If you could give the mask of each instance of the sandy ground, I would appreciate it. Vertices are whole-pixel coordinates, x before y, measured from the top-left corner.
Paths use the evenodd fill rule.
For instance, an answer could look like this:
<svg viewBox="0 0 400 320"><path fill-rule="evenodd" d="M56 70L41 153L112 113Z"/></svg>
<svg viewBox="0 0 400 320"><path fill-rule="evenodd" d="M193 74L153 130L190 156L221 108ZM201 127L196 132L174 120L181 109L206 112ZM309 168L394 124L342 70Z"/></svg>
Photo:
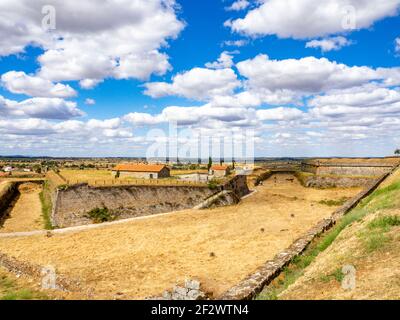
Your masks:
<svg viewBox="0 0 400 320"><path fill-rule="evenodd" d="M321 219L330 215L335 208L317 203L321 200L355 196L361 189L332 189L320 190L303 188L297 181L293 176L279 175L276 181L272 178L257 188L257 192L243 200L239 205L200 211L190 210L119 224L72 234L58 234L51 237L40 235L28 237L0 239L0 251L22 260L26 260L45 265L53 265L61 273L74 278L78 277L84 285L95 289L95 297L112 298L118 293L118 298L139 299L159 294L188 277L200 280L206 290L217 296L221 294L289 245Z"/></svg>
<svg viewBox="0 0 400 320"><path fill-rule="evenodd" d="M357 235L361 232L367 230L366 225L373 219L379 216L386 215L400 215L400 209L394 209L369 215L364 221L355 224L344 230L330 247L318 256L316 260L307 268L304 274L298 280L279 296L279 299L310 299L314 300L329 299L359 299L363 300L368 299L400 299L400 227L395 227L387 234L392 240L381 249L370 253L366 253L361 240ZM345 265L351 265L355 267L355 290L344 290L339 281L333 278L326 280L326 276L342 268Z"/></svg>
<svg viewBox="0 0 400 320"><path fill-rule="evenodd" d="M19 186L20 195L13 208L9 211L9 216L0 227L0 233L4 233L24 231L38 230L43 228L42 213L42 209L39 194L41 191L41 186L33 183L24 183Z"/></svg>

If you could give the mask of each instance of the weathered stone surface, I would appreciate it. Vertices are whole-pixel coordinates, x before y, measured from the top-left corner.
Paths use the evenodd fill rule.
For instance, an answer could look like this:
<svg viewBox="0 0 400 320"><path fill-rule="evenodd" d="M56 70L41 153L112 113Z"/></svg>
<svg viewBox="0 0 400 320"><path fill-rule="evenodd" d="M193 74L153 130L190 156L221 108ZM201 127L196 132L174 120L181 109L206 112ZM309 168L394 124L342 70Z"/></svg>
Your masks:
<svg viewBox="0 0 400 320"><path fill-rule="evenodd" d="M164 292L161 297L153 297L147 298L153 300L204 300L208 298L207 294L201 291L201 285L199 281L195 280L187 279L185 282L184 287L178 286L179 285L174 286L171 292L167 291Z"/></svg>
<svg viewBox="0 0 400 320"><path fill-rule="evenodd" d="M163 299L167 300L171 300L172 298L172 294L170 292L166 291L165 290L162 296Z"/></svg>
<svg viewBox="0 0 400 320"><path fill-rule="evenodd" d="M187 296L189 301L190 300L197 300L204 295L198 290L189 290Z"/></svg>
<svg viewBox="0 0 400 320"><path fill-rule="evenodd" d="M173 290L174 293L184 296L187 295L188 291L188 289L183 287L177 286L175 286Z"/></svg>
<svg viewBox="0 0 400 320"><path fill-rule="evenodd" d="M186 279L185 282L185 286L187 289L194 290L200 290L200 282L195 280Z"/></svg>

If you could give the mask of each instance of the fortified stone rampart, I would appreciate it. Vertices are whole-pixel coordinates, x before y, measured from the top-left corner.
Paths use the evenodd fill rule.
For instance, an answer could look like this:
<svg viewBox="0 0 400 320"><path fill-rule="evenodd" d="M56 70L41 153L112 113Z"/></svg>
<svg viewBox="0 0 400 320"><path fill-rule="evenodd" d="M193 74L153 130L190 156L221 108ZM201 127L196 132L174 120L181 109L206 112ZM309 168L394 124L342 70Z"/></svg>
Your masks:
<svg viewBox="0 0 400 320"><path fill-rule="evenodd" d="M98 187L85 184L81 184L70 186L64 186L56 192L53 201L52 224L58 227L68 227L89 224L93 222L86 214L95 208L107 208L109 211L117 220L122 219L156 214L192 208L198 205L214 195L224 190L230 190L239 198L249 193L246 180L246 176L236 176L222 186L211 188L207 186L159 186L155 185L141 186L128 185L122 186L102 186Z"/></svg>
<svg viewBox="0 0 400 320"><path fill-rule="evenodd" d="M372 164L352 164L340 163L334 164L302 163L301 167L301 171L315 174L320 175L342 175L365 176L374 176L378 177L391 171L394 165L386 164L378 164L380 163Z"/></svg>

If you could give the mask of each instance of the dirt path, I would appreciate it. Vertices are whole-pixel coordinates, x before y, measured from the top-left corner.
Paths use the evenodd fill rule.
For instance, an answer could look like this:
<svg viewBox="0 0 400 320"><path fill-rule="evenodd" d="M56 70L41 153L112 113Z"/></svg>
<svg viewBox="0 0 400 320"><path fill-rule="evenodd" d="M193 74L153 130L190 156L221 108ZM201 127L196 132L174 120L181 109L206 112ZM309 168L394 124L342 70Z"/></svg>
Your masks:
<svg viewBox="0 0 400 320"><path fill-rule="evenodd" d="M42 213L42 209L39 194L41 191L41 186L33 183L24 183L19 186L20 195L9 213L9 217L5 220L3 225L0 228L0 233L4 233L25 231L38 230L43 228Z"/></svg>
<svg viewBox="0 0 400 320"><path fill-rule="evenodd" d="M238 205L208 210L188 210L115 225L68 234L40 235L16 238L0 238L0 251L20 259L43 265L53 265L61 273L72 278L80 278L82 285L95 288L95 297L111 298L117 295L119 299L138 299L160 294L187 277L200 280L206 290L213 292L217 297L275 255L289 246L292 242L320 220L330 215L336 208L320 204L320 200L355 196L361 189L333 189L319 190L303 188L292 176L281 175L276 179L281 179L275 185L275 179L265 182L254 195L245 199Z"/></svg>

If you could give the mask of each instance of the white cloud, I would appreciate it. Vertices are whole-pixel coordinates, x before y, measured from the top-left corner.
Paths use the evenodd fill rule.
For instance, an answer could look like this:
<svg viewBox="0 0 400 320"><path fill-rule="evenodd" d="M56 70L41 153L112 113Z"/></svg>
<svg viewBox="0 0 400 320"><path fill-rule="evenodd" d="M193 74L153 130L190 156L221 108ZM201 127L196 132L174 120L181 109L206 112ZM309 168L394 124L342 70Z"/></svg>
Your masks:
<svg viewBox="0 0 400 320"><path fill-rule="evenodd" d="M370 27L373 23L383 18L396 15L398 9L400 4L400 0L390 0L386 1L376 0L328 0L324 1L316 0L271 0L260 2L260 6L249 11L245 17L231 21L227 21L225 25L230 27L233 31L245 34L251 36L276 35L280 38L288 38L303 39L321 37L344 32L349 31L344 28L343 22L348 20L349 14L355 13L355 28L357 30Z"/></svg>
<svg viewBox="0 0 400 320"><path fill-rule="evenodd" d="M167 41L177 37L184 25L176 16L174 0L122 0L104 1L90 0L83 2L79 0L64 1L60 0L22 0L18 1L4 0L0 2L0 55L5 55L22 52L26 46L31 44L41 46L45 51L38 59L41 65L39 76L52 81L91 80L91 84L87 81L80 83L85 88L91 87L97 82L108 77L123 79L131 78L146 79L152 74L163 74L171 68L166 54L160 52L161 48L167 45ZM53 5L56 9L56 29L49 32L41 27L43 16L41 12L43 5Z"/></svg>
<svg viewBox="0 0 400 320"><path fill-rule="evenodd" d="M399 89L392 89L382 88L370 86L365 86L367 87L354 88L350 90L342 90L336 93L327 94L323 96L318 96L310 100L309 105L314 106L340 105L355 106L365 107L370 106L381 106L398 102L400 102L400 93Z"/></svg>
<svg viewBox="0 0 400 320"><path fill-rule="evenodd" d="M321 52L326 52L334 50L339 50L344 47L352 44L353 43L344 37L340 36L337 37L334 37L326 38L318 40L313 40L306 43L306 48L319 48L323 51Z"/></svg>
<svg viewBox="0 0 400 320"><path fill-rule="evenodd" d="M80 87L84 89L90 89L94 88L98 84L102 82L102 80L96 79L84 79L79 82Z"/></svg>
<svg viewBox="0 0 400 320"><path fill-rule="evenodd" d="M318 116L335 117L346 117L351 120L355 115L359 121L359 117L369 116L376 120L376 117L384 117L390 114L398 115L400 112L400 93L399 89L391 89L368 86L358 88L354 88L351 90L345 90L340 92L336 92L322 96L318 96L310 100L308 104L311 108L311 113Z"/></svg>
<svg viewBox="0 0 400 320"><path fill-rule="evenodd" d="M264 121L268 120L273 121L281 121L294 120L302 118L305 114L300 110L295 108L290 108L281 107L277 108L260 110L257 111L257 115L258 119Z"/></svg>
<svg viewBox="0 0 400 320"><path fill-rule="evenodd" d="M85 104L88 105L95 105L96 103L96 101L94 99L88 98L86 99L85 100Z"/></svg>
<svg viewBox="0 0 400 320"><path fill-rule="evenodd" d="M255 118L254 111L250 109L237 107L236 108L228 107L218 107L207 104L199 107L182 107L172 106L165 108L162 112L162 117L168 121L176 122L181 125L202 125L206 126L206 122L214 120L218 121L220 127L222 122L231 123L239 122L251 118Z"/></svg>
<svg viewBox="0 0 400 320"><path fill-rule="evenodd" d="M245 46L249 43L248 40L240 39L242 40L227 40L222 43L226 46L230 46L241 47Z"/></svg>
<svg viewBox="0 0 400 320"><path fill-rule="evenodd" d="M165 122L165 119L160 115L153 116L153 115L147 113L143 113L133 112L135 113L130 113L124 116L123 119L128 122L132 124L141 126L144 125L153 125Z"/></svg>
<svg viewBox="0 0 400 320"><path fill-rule="evenodd" d="M1 76L1 81L4 87L9 91L13 93L26 95L30 96L41 97L53 97L64 98L76 96L76 91L68 85L66 85L59 83L55 84L48 80L38 77L34 76L30 76L22 72L11 71L6 73Z"/></svg>
<svg viewBox="0 0 400 320"><path fill-rule="evenodd" d="M217 60L218 61L206 63L205 66L210 69L219 69L230 68L234 65L233 61L233 57L232 53L226 51L222 52L220 56Z"/></svg>
<svg viewBox="0 0 400 320"><path fill-rule="evenodd" d="M155 98L174 95L194 99L203 100L218 95L230 95L240 84L234 71L228 68L215 70L203 68L194 68L189 71L173 76L172 83L160 82L145 83L145 94Z"/></svg>
<svg viewBox="0 0 400 320"><path fill-rule="evenodd" d="M249 1L245 0L236 0L236 1L232 3L232 5L226 8L226 10L231 11L240 11L245 9L250 5Z"/></svg>
<svg viewBox="0 0 400 320"><path fill-rule="evenodd" d="M368 67L350 67L346 65L332 62L325 58L318 59L314 57L307 57L299 59L272 60L266 55L259 55L252 59L243 61L238 63L237 67L241 75L245 76L248 80L249 87L255 90L261 88L271 90L290 90L304 94L319 93L327 90L347 88L361 85L367 83L372 80L377 80L385 78L382 73Z"/></svg>
<svg viewBox="0 0 400 320"><path fill-rule="evenodd" d="M19 102L6 99L0 95L0 115L10 117L22 117L48 119L70 119L68 118L83 116L83 112L77 108L77 104L74 102L64 100L59 98L32 98Z"/></svg>
<svg viewBox="0 0 400 320"><path fill-rule="evenodd" d="M87 122L87 125L88 129L92 130L95 129L116 129L120 127L121 123L121 119L119 118L114 118L110 119L102 120L92 119Z"/></svg>
<svg viewBox="0 0 400 320"><path fill-rule="evenodd" d="M400 53L400 38L396 38L395 41L395 51L396 53Z"/></svg>

